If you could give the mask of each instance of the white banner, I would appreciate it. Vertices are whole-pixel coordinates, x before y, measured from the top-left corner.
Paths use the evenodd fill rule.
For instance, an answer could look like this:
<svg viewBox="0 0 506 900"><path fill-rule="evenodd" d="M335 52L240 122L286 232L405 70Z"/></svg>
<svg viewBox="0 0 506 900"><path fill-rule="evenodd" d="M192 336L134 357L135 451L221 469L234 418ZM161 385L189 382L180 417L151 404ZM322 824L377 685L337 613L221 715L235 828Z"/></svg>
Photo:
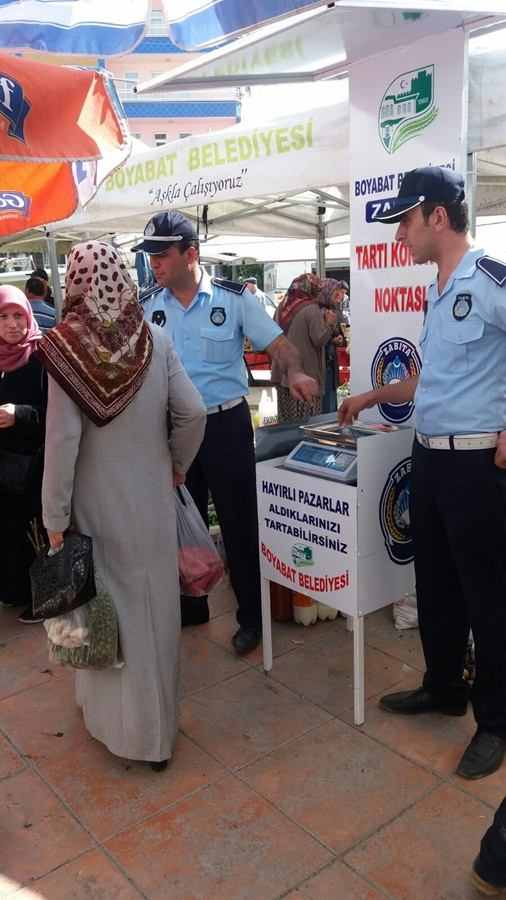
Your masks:
<svg viewBox="0 0 506 900"><path fill-rule="evenodd" d="M350 80L350 142L351 152L350 207L351 232L350 255L353 347L352 360L352 392L357 393L417 374L421 368L417 343L422 323L427 287L435 273L433 265L414 266L409 250L394 240L397 226L373 222L383 201L397 195L404 172L421 166L444 165L465 173L465 130L466 40L462 30L454 30L378 56L352 66ZM385 420L399 424L411 420L414 404L390 405L370 410L368 417L378 419L378 411Z"/></svg>
<svg viewBox="0 0 506 900"><path fill-rule="evenodd" d="M181 209L230 200L247 199L285 192L304 190L310 187L327 187L348 181L348 132L346 119L339 121L342 114L337 107L325 107L276 120L259 127L239 125L216 132L185 138L132 157L108 178L91 203L68 224L118 220L141 213L148 217L159 211L173 207Z"/></svg>

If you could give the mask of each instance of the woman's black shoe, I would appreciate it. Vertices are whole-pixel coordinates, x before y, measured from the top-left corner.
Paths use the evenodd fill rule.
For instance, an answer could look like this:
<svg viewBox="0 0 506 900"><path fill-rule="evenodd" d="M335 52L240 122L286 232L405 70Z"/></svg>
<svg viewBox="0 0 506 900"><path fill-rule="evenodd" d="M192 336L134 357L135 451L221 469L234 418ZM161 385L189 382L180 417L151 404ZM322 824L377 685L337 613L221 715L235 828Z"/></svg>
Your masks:
<svg viewBox="0 0 506 900"><path fill-rule="evenodd" d="M159 762L151 762L150 765L153 771L158 772L160 772L165 771L168 765L168 760L163 760Z"/></svg>
<svg viewBox="0 0 506 900"><path fill-rule="evenodd" d="M488 829L482 839L479 854L473 865L472 880L474 886L483 894L489 896L497 896L506 895L506 799L504 799L497 810L492 824Z"/></svg>

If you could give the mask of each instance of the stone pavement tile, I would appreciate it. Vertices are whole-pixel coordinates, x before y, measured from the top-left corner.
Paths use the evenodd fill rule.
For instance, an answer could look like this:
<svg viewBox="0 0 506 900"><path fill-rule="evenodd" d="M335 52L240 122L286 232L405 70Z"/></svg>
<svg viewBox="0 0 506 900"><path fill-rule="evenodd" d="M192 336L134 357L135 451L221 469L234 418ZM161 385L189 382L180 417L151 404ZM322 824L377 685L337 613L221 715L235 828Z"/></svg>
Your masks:
<svg viewBox="0 0 506 900"><path fill-rule="evenodd" d="M418 628L402 630L394 629L392 607L390 606L365 616L365 640L368 645L392 656L423 672L425 671L425 665L422 647Z"/></svg>
<svg viewBox="0 0 506 900"><path fill-rule="evenodd" d="M317 622L314 626L304 627L293 622L282 623L272 622L273 655L278 656L324 637L337 629L337 619L333 622ZM216 643L229 648L231 638L238 626L234 614L230 613L212 620L200 628L200 633ZM245 656L243 660L251 665L261 666L263 659L262 648L260 644L255 650Z"/></svg>
<svg viewBox="0 0 506 900"><path fill-rule="evenodd" d="M17 618L23 607L9 608L0 606L0 644L12 639L12 638L20 635L28 629L36 626L25 625L19 622Z"/></svg>
<svg viewBox="0 0 506 900"><path fill-rule="evenodd" d="M279 748L267 756L240 771L240 778L281 810L291 819L309 831L334 851L341 853L405 809L439 782L436 777L413 765L344 723L334 720Z"/></svg>
<svg viewBox="0 0 506 900"><path fill-rule="evenodd" d="M385 894L379 892L341 862L336 861L308 880L294 891L289 893L284 900L330 900L334 898L338 900L385 900Z"/></svg>
<svg viewBox="0 0 506 900"><path fill-rule="evenodd" d="M471 711L464 717L453 717L435 713L412 716L394 715L379 708L377 697L366 704L365 713L365 724L360 727L362 731L419 765L429 768L446 777L453 773L464 750L475 731L476 726ZM395 690L408 690L420 685L419 677L409 676L395 687ZM351 724L353 723L353 710L348 710L339 717Z"/></svg>
<svg viewBox="0 0 506 900"><path fill-rule="evenodd" d="M345 710L353 706L353 646L352 635L344 630L335 630L321 639L276 659L271 672L271 678L284 684L325 709L333 715L339 715ZM365 693L367 698L390 689L409 673L415 671L405 663L372 648L365 646Z"/></svg>
<svg viewBox="0 0 506 900"><path fill-rule="evenodd" d="M31 879L41 877L56 867L72 859L92 846L92 839L74 820L65 809L63 805L33 772L26 771L0 782L0 871L5 878L22 884Z"/></svg>
<svg viewBox="0 0 506 900"><path fill-rule="evenodd" d="M456 787L492 806L495 810L503 800L506 794L506 763L503 763L502 767L495 773L482 779L470 781L459 777L455 775L452 776L452 781ZM465 743L460 750L463 752L465 748Z"/></svg>
<svg viewBox="0 0 506 900"><path fill-rule="evenodd" d="M44 778L66 802L80 821L87 827L100 842L125 829L190 793L214 781L224 773L223 768L183 735L178 735L173 761L165 771L158 773L153 771L148 764L123 760L114 756L99 741L91 741L86 747L86 752L75 753L71 751L53 761L45 761L39 767Z"/></svg>
<svg viewBox="0 0 506 900"><path fill-rule="evenodd" d="M247 670L249 666L238 657L232 649L226 650L200 636L196 629L185 629L182 634L181 651L181 666L180 695L183 696L217 683L227 678Z"/></svg>
<svg viewBox="0 0 506 900"><path fill-rule="evenodd" d="M445 784L421 800L386 827L346 855L346 862L366 878L397 900L472 900L477 896L468 883L472 863L478 851L481 838L490 821L490 811L477 801Z"/></svg>
<svg viewBox="0 0 506 900"><path fill-rule="evenodd" d="M45 635L45 631L41 625L24 626L24 633L6 642L0 637L0 700L16 693L46 682L53 678L56 668L49 663Z"/></svg>
<svg viewBox="0 0 506 900"><path fill-rule="evenodd" d="M22 754L28 755L35 763L45 759L53 760L58 756L77 749L81 745L92 740L86 731L80 710L75 702L74 679L71 674L69 677L52 678L44 684L23 692L0 702L0 726Z"/></svg>
<svg viewBox="0 0 506 900"><path fill-rule="evenodd" d="M7 740L0 736L0 779L10 776L25 768L25 762L20 756L10 745Z"/></svg>
<svg viewBox="0 0 506 900"><path fill-rule="evenodd" d="M332 860L331 854L233 776L228 776L219 782L178 803L155 817L113 838L106 846L141 890L152 900L274 900Z"/></svg>
<svg viewBox="0 0 506 900"><path fill-rule="evenodd" d="M223 581L212 590L209 596L209 602L210 618L212 619L225 613L235 612L237 605L235 594L231 586L228 575L225 575Z"/></svg>
<svg viewBox="0 0 506 900"><path fill-rule="evenodd" d="M139 900L142 896L116 868L101 850L92 850L41 879L9 896L10 900L61 900Z"/></svg>
<svg viewBox="0 0 506 900"><path fill-rule="evenodd" d="M275 747L330 719L330 715L301 699L282 685L274 681L261 672L250 670L243 674L185 699L181 706L181 728L202 747L229 767L241 766L269 752Z"/></svg>

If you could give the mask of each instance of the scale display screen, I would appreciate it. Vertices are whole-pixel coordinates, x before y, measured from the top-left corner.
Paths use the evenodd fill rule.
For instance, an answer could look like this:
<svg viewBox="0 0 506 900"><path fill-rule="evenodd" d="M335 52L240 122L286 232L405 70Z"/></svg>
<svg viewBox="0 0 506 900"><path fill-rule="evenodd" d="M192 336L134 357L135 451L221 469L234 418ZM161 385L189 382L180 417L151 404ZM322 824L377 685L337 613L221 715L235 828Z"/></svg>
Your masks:
<svg viewBox="0 0 506 900"><path fill-rule="evenodd" d="M302 440L291 452L285 462L285 466L291 469L334 478L343 481L353 481L356 475L356 456L355 452Z"/></svg>
<svg viewBox="0 0 506 900"><path fill-rule="evenodd" d="M341 451L332 450L312 444L301 444L296 452L292 455L293 460L334 469L334 470L342 472L349 466L351 460L349 454L346 454Z"/></svg>

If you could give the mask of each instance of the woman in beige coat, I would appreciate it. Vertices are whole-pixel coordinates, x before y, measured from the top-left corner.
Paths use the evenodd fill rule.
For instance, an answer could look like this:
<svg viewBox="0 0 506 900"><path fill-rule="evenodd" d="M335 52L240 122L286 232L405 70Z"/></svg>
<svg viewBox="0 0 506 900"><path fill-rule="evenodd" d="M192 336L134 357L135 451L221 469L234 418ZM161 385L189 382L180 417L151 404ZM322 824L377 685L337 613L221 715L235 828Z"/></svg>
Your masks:
<svg viewBox="0 0 506 900"><path fill-rule="evenodd" d="M124 667L97 671L85 670L76 673L76 693L88 732L117 756L149 762L160 771L171 757L177 732L177 690L180 630L180 601L173 485L181 482L200 445L205 427L205 409L199 395L186 375L168 338L158 327L146 324L125 264L110 245L93 240L77 246L70 257L67 273L63 322L48 333L40 344L41 357L50 374L43 495L43 517L52 548L60 545L69 526L92 537L96 573L114 602L118 617ZM168 434L168 412L172 424Z"/></svg>

